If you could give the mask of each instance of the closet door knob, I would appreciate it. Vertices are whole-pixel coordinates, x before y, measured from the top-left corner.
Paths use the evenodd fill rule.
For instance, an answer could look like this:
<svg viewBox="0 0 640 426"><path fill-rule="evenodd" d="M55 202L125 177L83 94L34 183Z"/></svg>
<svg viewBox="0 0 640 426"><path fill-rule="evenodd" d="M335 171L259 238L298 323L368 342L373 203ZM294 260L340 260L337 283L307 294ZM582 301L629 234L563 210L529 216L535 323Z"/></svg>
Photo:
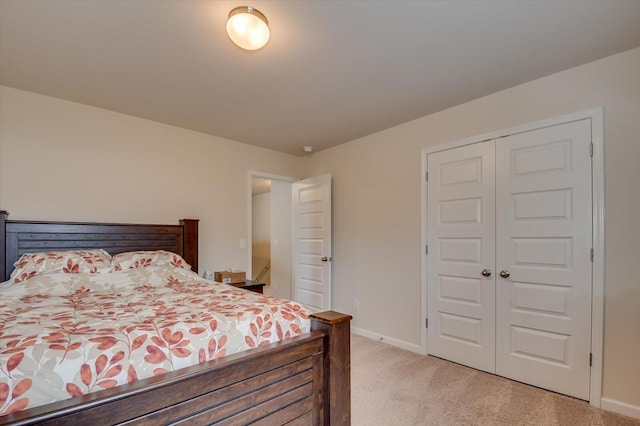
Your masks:
<svg viewBox="0 0 640 426"><path fill-rule="evenodd" d="M506 279L507 278L510 276L510 272L505 270L502 270L500 273L500 275L501 277Z"/></svg>
<svg viewBox="0 0 640 426"><path fill-rule="evenodd" d="M481 274L485 277L490 277L492 273L489 269L483 269L481 272Z"/></svg>
<svg viewBox="0 0 640 426"><path fill-rule="evenodd" d="M321 260L322 262L326 262L331 261L331 257L330 257L325 256L321 258Z"/></svg>

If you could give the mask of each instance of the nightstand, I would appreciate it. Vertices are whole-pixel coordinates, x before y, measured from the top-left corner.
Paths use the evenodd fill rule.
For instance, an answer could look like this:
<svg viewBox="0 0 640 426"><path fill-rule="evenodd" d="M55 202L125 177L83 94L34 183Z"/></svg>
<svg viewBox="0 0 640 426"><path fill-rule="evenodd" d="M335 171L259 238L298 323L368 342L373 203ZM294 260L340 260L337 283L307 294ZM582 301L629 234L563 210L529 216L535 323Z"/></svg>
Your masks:
<svg viewBox="0 0 640 426"><path fill-rule="evenodd" d="M246 282L232 283L228 285L230 285L247 290L255 292L261 294L263 294L263 289L266 283L262 282L255 281L249 280L244 281Z"/></svg>

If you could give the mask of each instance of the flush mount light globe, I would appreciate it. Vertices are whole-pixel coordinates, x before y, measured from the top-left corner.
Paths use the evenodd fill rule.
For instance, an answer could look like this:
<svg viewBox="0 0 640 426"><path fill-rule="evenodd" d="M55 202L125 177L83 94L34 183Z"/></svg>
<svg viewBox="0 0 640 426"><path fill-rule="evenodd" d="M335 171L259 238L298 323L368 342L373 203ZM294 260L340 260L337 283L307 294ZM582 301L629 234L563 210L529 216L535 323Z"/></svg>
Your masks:
<svg viewBox="0 0 640 426"><path fill-rule="evenodd" d="M243 6L232 9L229 14L226 28L229 36L232 41L241 48L247 50L256 50L261 48L268 42L270 35L268 22L265 16L259 11L251 7L246 6Z"/></svg>

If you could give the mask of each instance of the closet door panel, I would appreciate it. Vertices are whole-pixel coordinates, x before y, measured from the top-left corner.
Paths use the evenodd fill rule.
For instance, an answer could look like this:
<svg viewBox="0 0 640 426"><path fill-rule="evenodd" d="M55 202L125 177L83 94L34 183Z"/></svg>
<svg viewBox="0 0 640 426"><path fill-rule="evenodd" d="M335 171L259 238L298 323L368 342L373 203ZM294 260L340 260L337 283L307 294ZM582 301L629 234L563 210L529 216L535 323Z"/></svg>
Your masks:
<svg viewBox="0 0 640 426"><path fill-rule="evenodd" d="M591 138L590 121L583 120L502 138L496 142L496 218L496 275L503 271L510 273L508 277L497 276L496 361L497 374L579 398L588 399L590 372L589 361L590 345L591 275L591 158L588 151Z"/></svg>
<svg viewBox="0 0 640 426"><path fill-rule="evenodd" d="M495 372L495 279L493 274L487 277L482 275L483 269L492 269L495 262L495 159L494 142L490 141L428 155L428 168L429 173L428 188L428 307L429 317L428 340L429 353L485 371Z"/></svg>

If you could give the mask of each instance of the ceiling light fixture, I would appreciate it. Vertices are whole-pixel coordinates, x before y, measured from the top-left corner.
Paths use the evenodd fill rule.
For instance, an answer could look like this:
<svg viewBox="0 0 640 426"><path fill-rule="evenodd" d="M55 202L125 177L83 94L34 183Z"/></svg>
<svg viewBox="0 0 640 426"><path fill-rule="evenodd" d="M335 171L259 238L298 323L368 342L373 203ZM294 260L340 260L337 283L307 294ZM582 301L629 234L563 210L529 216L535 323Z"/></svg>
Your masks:
<svg viewBox="0 0 640 426"><path fill-rule="evenodd" d="M228 18L226 29L229 36L232 41L241 48L247 50L256 50L262 48L269 40L270 34L268 22L265 16L258 10L248 6L237 7L230 11Z"/></svg>
<svg viewBox="0 0 640 426"><path fill-rule="evenodd" d="M314 150L314 146L309 145L305 145L303 148L303 151L306 153L312 153Z"/></svg>

